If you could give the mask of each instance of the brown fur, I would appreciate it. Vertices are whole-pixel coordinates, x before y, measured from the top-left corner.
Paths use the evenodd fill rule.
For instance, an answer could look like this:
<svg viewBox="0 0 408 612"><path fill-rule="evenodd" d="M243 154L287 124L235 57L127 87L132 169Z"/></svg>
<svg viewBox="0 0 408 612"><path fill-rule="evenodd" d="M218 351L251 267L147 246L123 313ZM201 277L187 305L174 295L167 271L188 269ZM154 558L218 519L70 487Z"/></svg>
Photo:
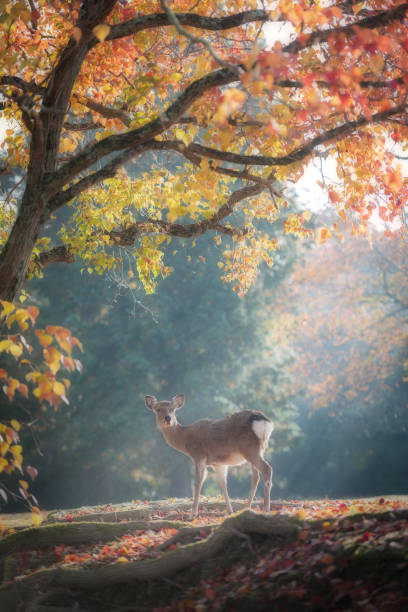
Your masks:
<svg viewBox="0 0 408 612"><path fill-rule="evenodd" d="M232 509L226 487L227 467L241 464L247 461L252 465L252 483L248 504L251 505L259 479L259 472L263 474L264 484L264 510L270 510L270 492L272 476L272 468L263 458L263 454L267 445L270 433L267 434L265 439L260 439L254 432L253 423L271 422L260 411L244 410L222 419L216 420L203 419L185 427L178 422L175 412L184 404L184 396L178 395L170 401L163 401L159 402L152 396L145 396L145 402L147 407L155 412L157 425L169 445L189 456L195 465L196 473L193 512L194 517L198 512L198 504L201 487L207 474L207 467L212 466L215 470L227 504L227 508L231 513Z"/></svg>

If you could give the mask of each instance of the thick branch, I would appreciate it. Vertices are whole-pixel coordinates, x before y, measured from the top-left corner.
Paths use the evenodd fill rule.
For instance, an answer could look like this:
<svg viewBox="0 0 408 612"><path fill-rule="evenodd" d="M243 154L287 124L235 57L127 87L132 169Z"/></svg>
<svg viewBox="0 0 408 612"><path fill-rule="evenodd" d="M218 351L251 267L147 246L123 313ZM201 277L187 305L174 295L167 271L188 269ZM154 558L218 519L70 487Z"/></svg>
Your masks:
<svg viewBox="0 0 408 612"><path fill-rule="evenodd" d="M124 110L106 106L102 104L98 103L91 99L87 97L84 102L82 98L81 98L80 102L93 111L108 119L113 119L117 118L127 127L129 127L131 122L131 118L129 114Z"/></svg>
<svg viewBox="0 0 408 612"><path fill-rule="evenodd" d="M53 263L63 262L64 263L72 263L75 261L75 257L68 247L62 245L53 248L47 251L41 253L35 257L34 263L41 268Z"/></svg>
<svg viewBox="0 0 408 612"><path fill-rule="evenodd" d="M258 21L265 22L270 20L267 11L261 10L251 10L224 17L208 17L190 13L175 13L178 22L182 25L210 31L220 31L238 27L245 24ZM138 16L124 23L113 25L106 40L112 40L132 35L145 29L162 27L171 25L166 13L159 13L155 14Z"/></svg>
<svg viewBox="0 0 408 612"><path fill-rule="evenodd" d="M52 195L58 191L80 172L90 167L100 159L116 151L138 146L160 134L178 120L189 107L207 90L234 82L239 78L237 70L225 68L213 72L206 76L191 83L167 109L160 116L141 127L122 134L109 136L98 142L88 146L70 161L66 163L50 176L49 194Z"/></svg>
<svg viewBox="0 0 408 612"><path fill-rule="evenodd" d="M388 110L377 113L370 118L363 117L355 121L351 121L326 131L310 140L308 143L286 155L277 157L261 155L245 155L222 151L194 143L186 146L186 150L197 155L228 162L246 165L253 165L274 166L289 165L295 162L302 161L312 153L317 146L328 143L349 135L354 131L369 124L383 122L394 115L404 113L407 105L403 104Z"/></svg>
<svg viewBox="0 0 408 612"><path fill-rule="evenodd" d="M17 76L11 76L5 75L0 78L0 84L15 87L21 90L25 93L29 92L33 94L40 95L44 95L45 89L33 82L28 82L21 78Z"/></svg>
<svg viewBox="0 0 408 612"><path fill-rule="evenodd" d="M69 131L78 131L82 132L92 130L96 130L104 127L99 123L90 121L91 122L74 122L66 121L64 124L64 128Z"/></svg>
<svg viewBox="0 0 408 612"><path fill-rule="evenodd" d="M359 83L360 87L367 88L373 88L377 89L382 88L393 88L397 85L405 85L404 81L402 77L397 77L397 78L390 80L383 81L379 80L361 80ZM277 87L288 88L295 88L300 89L305 87L304 83L298 80L282 79L275 79L274 83ZM323 80L319 80L315 82L319 87L332 88L334 84Z"/></svg>
<svg viewBox="0 0 408 612"><path fill-rule="evenodd" d="M317 43L326 42L331 35L345 34L349 36L356 34L355 27L370 29L374 29L386 26L396 21L403 21L405 14L408 9L408 3L404 3L389 10L383 11L373 16L370 16L345 26L323 30L317 30L307 35L302 35L302 39L297 39L283 47L284 52L295 54L301 50L309 47Z"/></svg>
<svg viewBox="0 0 408 612"><path fill-rule="evenodd" d="M201 235L210 230L217 231L231 236L236 235L243 235L244 230L231 227L222 226L220 222L227 218L231 214L238 203L244 199L257 195L268 187L267 181L244 187L233 192L228 198L226 203L221 206L212 217L203 220L199 222L183 225L160 220L148 220L136 223L123 230L111 231L109 235L115 243L121 246L131 246L137 238L146 233L161 233L175 237L188 238Z"/></svg>

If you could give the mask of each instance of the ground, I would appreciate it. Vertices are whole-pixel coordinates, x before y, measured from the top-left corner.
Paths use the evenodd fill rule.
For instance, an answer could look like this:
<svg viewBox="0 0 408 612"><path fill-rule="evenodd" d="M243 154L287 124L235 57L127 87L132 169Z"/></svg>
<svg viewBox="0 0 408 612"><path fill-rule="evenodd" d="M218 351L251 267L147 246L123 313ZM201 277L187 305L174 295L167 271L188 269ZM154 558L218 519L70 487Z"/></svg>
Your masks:
<svg viewBox="0 0 408 612"><path fill-rule="evenodd" d="M0 515L3 536L0 542L0 569L3 581L0 590L0 609L5 612L105 611L155 610L160 611L254 610L283 611L320 610L347 610L396 612L408 609L408 496L384 497L355 500L297 500L272 502L271 513L244 510L244 502L234 502L235 514L228 517L220 499L203 499L199 519L188 520L191 500L166 500L162 502L143 502L139 500L124 504L48 512L40 527L29 527L31 514Z"/></svg>

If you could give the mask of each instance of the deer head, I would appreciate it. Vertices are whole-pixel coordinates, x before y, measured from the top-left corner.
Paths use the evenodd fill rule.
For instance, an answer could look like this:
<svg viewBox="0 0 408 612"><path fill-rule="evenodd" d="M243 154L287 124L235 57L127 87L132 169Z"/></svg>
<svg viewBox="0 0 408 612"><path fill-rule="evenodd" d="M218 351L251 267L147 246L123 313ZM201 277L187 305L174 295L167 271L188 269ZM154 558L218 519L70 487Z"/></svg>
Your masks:
<svg viewBox="0 0 408 612"><path fill-rule="evenodd" d="M177 420L175 412L184 405L185 396L182 393L173 397L172 401L159 401L153 396L148 395L144 397L146 407L154 412L156 417L156 423L159 429L161 429L177 425Z"/></svg>

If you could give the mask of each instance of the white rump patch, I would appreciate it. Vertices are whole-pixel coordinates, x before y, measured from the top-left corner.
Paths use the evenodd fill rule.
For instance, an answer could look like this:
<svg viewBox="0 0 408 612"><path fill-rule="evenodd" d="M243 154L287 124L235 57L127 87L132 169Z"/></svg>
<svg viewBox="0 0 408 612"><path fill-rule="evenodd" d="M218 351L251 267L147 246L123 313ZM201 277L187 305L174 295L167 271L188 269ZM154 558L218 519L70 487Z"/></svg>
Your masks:
<svg viewBox="0 0 408 612"><path fill-rule="evenodd" d="M252 423L252 428L255 434L265 446L268 442L270 436L274 428L274 424L272 422L264 420L254 420Z"/></svg>

